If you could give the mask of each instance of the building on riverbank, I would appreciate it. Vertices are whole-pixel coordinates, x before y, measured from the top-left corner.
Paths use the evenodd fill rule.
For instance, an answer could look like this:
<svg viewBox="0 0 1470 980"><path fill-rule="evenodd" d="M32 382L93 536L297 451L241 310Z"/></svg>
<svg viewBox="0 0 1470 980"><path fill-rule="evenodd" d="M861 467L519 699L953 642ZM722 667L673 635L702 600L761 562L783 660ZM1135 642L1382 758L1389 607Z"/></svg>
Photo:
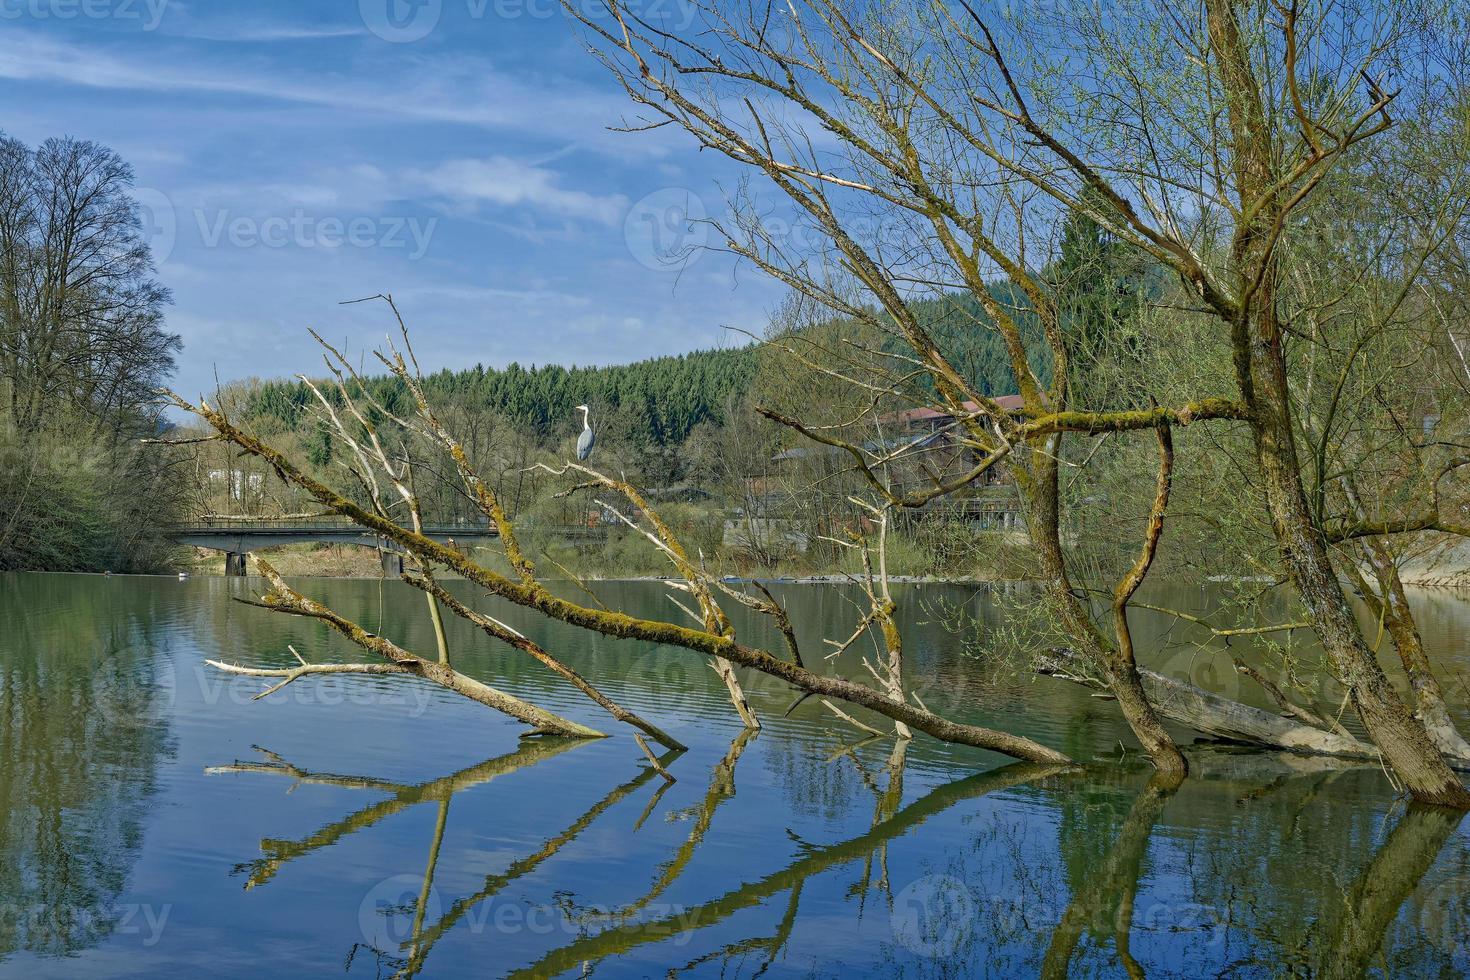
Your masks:
<svg viewBox="0 0 1470 980"><path fill-rule="evenodd" d="M783 548L805 551L810 536L832 534L858 519L845 504L846 494L863 489L848 451L808 441L770 456L762 473L748 475L744 480L745 504L731 520L726 543L762 537ZM908 494L956 480L977 465L985 454L968 440L960 417L944 408L924 406L878 416L871 422L871 435L860 444L896 494ZM963 522L973 530L1024 533L1016 485L1003 462L988 470L975 480L918 508L904 509L900 518L909 524L936 518ZM1022 406L1019 395L1003 395L995 399L1006 411L1019 412ZM965 411L979 411L977 403L965 402Z"/></svg>

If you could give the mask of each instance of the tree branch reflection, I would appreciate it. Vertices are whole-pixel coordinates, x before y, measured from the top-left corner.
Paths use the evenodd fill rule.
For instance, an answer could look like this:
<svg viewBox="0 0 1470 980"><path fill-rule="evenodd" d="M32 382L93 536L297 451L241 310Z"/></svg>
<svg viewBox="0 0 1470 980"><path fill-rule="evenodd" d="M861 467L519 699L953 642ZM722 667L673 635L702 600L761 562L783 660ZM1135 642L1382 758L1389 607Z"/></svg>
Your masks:
<svg viewBox="0 0 1470 980"><path fill-rule="evenodd" d="M832 868L871 856L881 846L957 804L1065 771L1069 767L1026 763L1017 763L940 786L879 822L866 833L834 844L810 847L791 865L676 915L663 916L646 921L619 925L575 941L551 952L533 964L509 975L513 977L546 977L581 968L581 964L624 953L639 946L666 940L690 930L703 930L745 908L753 907L774 895L793 891L807 880Z"/></svg>
<svg viewBox="0 0 1470 980"><path fill-rule="evenodd" d="M300 841L263 838L260 845L265 857L235 867L236 872L251 871L246 889L265 884L287 863L374 825L386 818L422 802L447 802L455 793L548 759L584 743L575 739L539 738L523 740L516 751L489 759L446 776L416 785L404 785L363 777L308 773L282 760L263 763L240 762L206 769L209 774L252 772L286 775L299 782L390 792L391 796L327 825ZM278 756L261 749L268 758L279 760Z"/></svg>

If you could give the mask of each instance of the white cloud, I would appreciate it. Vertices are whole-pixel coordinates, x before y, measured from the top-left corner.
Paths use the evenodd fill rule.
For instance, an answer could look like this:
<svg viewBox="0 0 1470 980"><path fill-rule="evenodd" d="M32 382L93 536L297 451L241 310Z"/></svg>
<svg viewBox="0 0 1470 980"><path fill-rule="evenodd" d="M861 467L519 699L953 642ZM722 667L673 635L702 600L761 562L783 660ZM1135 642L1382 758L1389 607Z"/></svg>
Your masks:
<svg viewBox="0 0 1470 980"><path fill-rule="evenodd" d="M391 206L420 205L456 218L485 218L492 226L501 227L500 219L490 212L515 212L515 219L531 219L530 227L502 227L504 231L524 236L553 238L558 234L535 223L540 218L587 221L616 226L628 209L628 199L620 194L600 195L562 185L563 175L550 168L501 156L448 160L427 169L386 171L367 163L319 171L296 178L202 184L172 188L174 206L185 209L230 210L245 214L277 213L284 208L301 208L317 214L379 214Z"/></svg>
<svg viewBox="0 0 1470 980"><path fill-rule="evenodd" d="M443 306L461 305L470 309L483 309L487 304L512 302L540 309L552 304L567 308L586 308L592 305L591 298L553 289L540 288L522 289L442 285L431 286L417 286L397 291L395 298Z"/></svg>
<svg viewBox="0 0 1470 980"><path fill-rule="evenodd" d="M188 29L166 32L170 36L212 41L247 43L259 43L304 40L319 40L366 36L368 32L363 27L342 27L308 28L261 26L257 27L233 27Z"/></svg>
<svg viewBox="0 0 1470 980"><path fill-rule="evenodd" d="M223 62L216 56L195 62L182 51L150 52L147 58L119 56L96 47L65 43L8 27L0 36L0 78L103 89L177 93L195 98L204 93L262 98L364 113L370 116L454 123L492 128L506 128L583 143L626 110L625 102L616 95L562 77L551 82L499 72L484 59L442 56L427 60L410 59L393 65L379 60L367 74L323 72L311 75L252 62L250 71ZM617 147L622 152L661 153L658 141L624 140Z"/></svg>
<svg viewBox="0 0 1470 980"><path fill-rule="evenodd" d="M519 162L503 156L448 161L431 170L410 173L407 180L428 192L464 206L490 205L509 206L528 206L560 216L589 219L610 225L619 221L627 208L627 199L621 195L594 195L584 191L560 187L557 173L544 168Z"/></svg>

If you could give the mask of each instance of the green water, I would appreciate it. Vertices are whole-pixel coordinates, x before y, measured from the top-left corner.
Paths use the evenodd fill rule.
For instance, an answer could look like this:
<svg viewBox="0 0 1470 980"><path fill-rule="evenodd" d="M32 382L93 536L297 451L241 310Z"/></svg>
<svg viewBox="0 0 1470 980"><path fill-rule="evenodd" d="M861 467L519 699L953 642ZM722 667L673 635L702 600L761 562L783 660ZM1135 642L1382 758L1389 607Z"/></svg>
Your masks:
<svg viewBox="0 0 1470 980"><path fill-rule="evenodd" d="M911 587L901 595L908 640L907 683L936 711L1021 732L1091 763L1085 772L1056 774L920 737L899 753L890 739L850 745L860 735L810 700L783 719L793 695L781 683L746 678L764 731L745 738L713 672L690 654L596 638L456 589L561 655L592 680L690 745L664 784L622 728L540 666L450 623L450 643L460 669L617 737L589 743L519 741L520 725L439 690L394 677L305 680L262 702L263 681L221 676L204 659L287 665L290 643L310 659L360 659L321 627L229 601L254 585L240 580L0 575L0 976L584 976L1170 976L1465 975L1470 962L1470 821L1404 805L1378 768L1194 748L1195 775L1173 794L1151 787L1112 704L1046 678L998 689L940 621L939 609L965 609L991 630L1004 624L990 593L970 588ZM308 581L301 588L415 650L433 651L421 595L393 582ZM1470 603L1444 595L1422 597L1423 627L1455 700L1464 703ZM846 638L854 616L852 596L836 588L791 586L782 591L813 661L822 636ZM1247 697L1221 661L1157 621L1140 629L1152 664ZM654 616L678 614L656 582L598 586L607 604ZM855 676L863 670L856 650L825 666ZM1200 609L1204 596L1183 593L1170 601ZM746 638L775 642L742 619Z"/></svg>

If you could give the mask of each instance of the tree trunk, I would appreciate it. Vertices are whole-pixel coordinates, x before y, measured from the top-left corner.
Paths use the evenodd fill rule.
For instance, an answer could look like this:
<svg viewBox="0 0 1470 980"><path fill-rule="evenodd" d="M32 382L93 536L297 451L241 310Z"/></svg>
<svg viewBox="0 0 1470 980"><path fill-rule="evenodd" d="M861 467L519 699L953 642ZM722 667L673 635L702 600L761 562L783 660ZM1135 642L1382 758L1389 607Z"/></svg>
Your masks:
<svg viewBox="0 0 1470 980"><path fill-rule="evenodd" d="M1148 700L1163 717L1208 736L1293 752L1377 761L1380 752L1374 746L1351 736L1325 730L1227 698L1143 668L1139 674ZM1062 677L1099 690L1111 690L1077 670L1084 658L1070 650L1057 650L1038 664L1037 671L1045 675Z"/></svg>
<svg viewBox="0 0 1470 980"><path fill-rule="evenodd" d="M1130 977L1143 976L1142 971L1131 956L1129 939L1132 926L1134 902L1153 829L1165 805L1177 790L1182 780L1178 774L1156 773L1138 795L1123 822L1116 840L1103 862L1082 881L1073 883L1073 897L1061 921L1054 931L1039 973L1046 980L1068 977L1076 948L1086 932L1111 933L1118 957Z"/></svg>
<svg viewBox="0 0 1470 980"><path fill-rule="evenodd" d="M1306 500L1293 433L1291 400L1275 286L1279 278L1274 223L1286 220L1290 188L1279 183L1277 155L1262 93L1231 0L1206 0L1208 30L1229 119L1231 159L1241 214L1251 216L1236 227L1230 249L1239 308L1224 310L1231 327L1237 381L1248 407L1261 484L1284 565L1314 623L1314 628L1371 737L1416 800L1470 809L1470 795L1437 750L1426 731L1394 691L1363 638Z"/></svg>
<svg viewBox="0 0 1470 980"><path fill-rule="evenodd" d="M1279 334L1268 343L1251 343L1251 402L1257 416L1252 424L1257 457L1274 530L1287 570L1313 622L1314 628L1372 739L1414 798L1422 802L1470 809L1470 794L1439 752L1423 724L1414 717L1393 688L1366 643L1310 514L1301 482L1289 420L1288 392Z"/></svg>
<svg viewBox="0 0 1470 980"><path fill-rule="evenodd" d="M1081 654L1107 674L1108 689L1115 697L1126 721L1160 773L1186 775L1189 766L1150 701L1131 652L1110 649L1104 642L1083 602L1078 598L1071 585L1060 540L1057 455L1061 436L1054 436L1044 451L1031 452L1027 471L1016 473L1018 484L1025 495L1028 529L1042 566L1043 578L1067 633L1074 643L1082 645Z"/></svg>
<svg viewBox="0 0 1470 980"><path fill-rule="evenodd" d="M1397 566L1383 541L1377 537L1364 540L1363 550L1380 586L1377 596L1366 591L1364 597L1374 612L1381 615L1409 679L1418 717L1435 746L1446 756L1460 762L1470 762L1470 745L1461 735L1450 717L1442 690L1428 659Z"/></svg>
<svg viewBox="0 0 1470 980"><path fill-rule="evenodd" d="M1436 807L1410 806L1339 905L1339 911L1317 947L1318 976L1325 978L1354 978L1368 975L1370 967L1383 951L1384 935L1463 819L1464 814Z"/></svg>

